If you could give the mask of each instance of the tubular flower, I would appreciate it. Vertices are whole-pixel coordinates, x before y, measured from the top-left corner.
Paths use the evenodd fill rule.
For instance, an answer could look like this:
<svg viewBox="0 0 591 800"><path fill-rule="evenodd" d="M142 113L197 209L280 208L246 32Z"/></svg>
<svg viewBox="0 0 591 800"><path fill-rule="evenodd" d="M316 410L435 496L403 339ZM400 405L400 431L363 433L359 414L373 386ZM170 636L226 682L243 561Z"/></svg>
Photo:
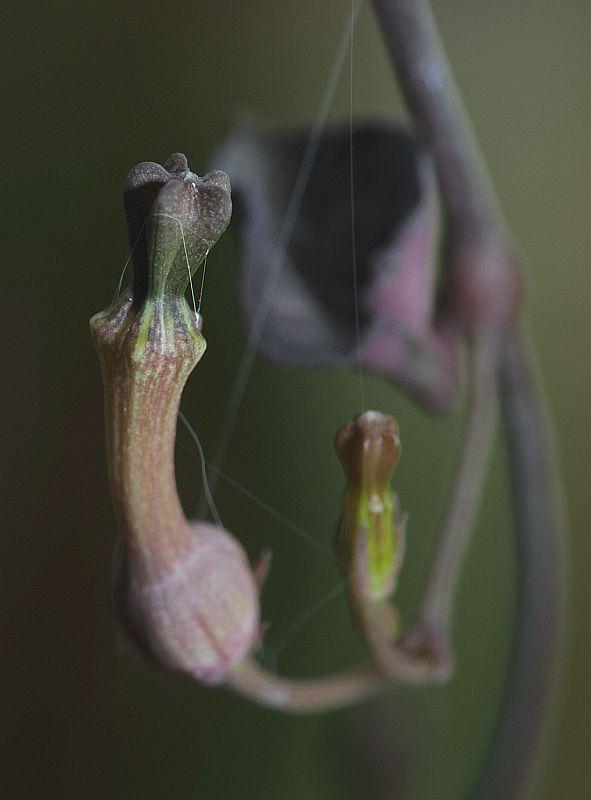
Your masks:
<svg viewBox="0 0 591 800"><path fill-rule="evenodd" d="M259 633L259 604L256 582L241 545L227 532L209 523L186 521L178 496L174 470L174 443L180 398L185 382L205 351L206 344L201 332L201 319L184 299L190 278L229 223L232 208L229 178L218 170L201 178L189 170L185 156L175 153L164 166L146 161L132 169L124 185L124 201L133 256L134 276L132 285L111 307L91 318L91 329L102 366L105 395L108 469L115 513L123 544L123 559L118 581L117 600L125 626L138 645L162 665L191 675L207 683L218 683L249 652Z"/></svg>

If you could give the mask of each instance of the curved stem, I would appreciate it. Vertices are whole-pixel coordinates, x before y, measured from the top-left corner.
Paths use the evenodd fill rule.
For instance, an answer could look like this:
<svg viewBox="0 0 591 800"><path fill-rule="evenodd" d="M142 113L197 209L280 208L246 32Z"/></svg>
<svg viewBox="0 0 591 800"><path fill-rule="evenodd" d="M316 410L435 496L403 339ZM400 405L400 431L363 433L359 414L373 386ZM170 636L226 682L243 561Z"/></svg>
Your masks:
<svg viewBox="0 0 591 800"><path fill-rule="evenodd" d="M252 658L248 658L239 664L228 677L226 685L241 695L262 705L293 713L308 713L332 710L360 702L378 693L386 688L387 682L379 670L370 664L365 665L353 670L321 678L306 680L285 678L268 671Z"/></svg>
<svg viewBox="0 0 591 800"><path fill-rule="evenodd" d="M373 660L383 674L390 679L414 685L423 685L429 683L443 683L451 676L452 662L447 645L440 637L429 634L426 630L415 627L408 633L397 639L392 621L395 611L386 600L375 604L359 603L356 609L356 615L368 646Z"/></svg>
<svg viewBox="0 0 591 800"><path fill-rule="evenodd" d="M423 596L418 617L423 624L448 637L454 592L474 525L493 442L496 418L495 374L498 349L498 340L496 335L487 332L479 335L471 344L469 350L469 378L467 419L458 470L444 523L441 530L438 547Z"/></svg>
<svg viewBox="0 0 591 800"><path fill-rule="evenodd" d="M564 646L565 574L564 521L557 474L558 462L544 399L537 373L533 351L523 331L517 326L505 339L500 364L500 387L504 425L511 472L511 482L517 526L518 575L519 595L511 662L508 668L503 707L499 713L492 745L483 772L471 798L475 800L492 800L497 797L520 798L528 788L539 764Z"/></svg>
<svg viewBox="0 0 591 800"><path fill-rule="evenodd" d="M489 237L495 229L500 230L503 226L501 213L458 89L455 83L429 4L426 0L372 0L406 102L413 115L416 126L428 149L434 156L443 201L447 214L450 237Z"/></svg>
<svg viewBox="0 0 591 800"><path fill-rule="evenodd" d="M392 643L392 639L389 635L392 609L387 603L371 606L367 605L356 608L355 613L366 632L374 663L368 662L356 668L320 678L298 679L283 677L263 667L251 656L246 658L233 669L226 680L226 685L242 696L263 705L292 713L304 713L325 711L352 705L384 691L393 680L409 684L423 684L444 679L449 674L443 661L436 662L419 654L410 653Z"/></svg>

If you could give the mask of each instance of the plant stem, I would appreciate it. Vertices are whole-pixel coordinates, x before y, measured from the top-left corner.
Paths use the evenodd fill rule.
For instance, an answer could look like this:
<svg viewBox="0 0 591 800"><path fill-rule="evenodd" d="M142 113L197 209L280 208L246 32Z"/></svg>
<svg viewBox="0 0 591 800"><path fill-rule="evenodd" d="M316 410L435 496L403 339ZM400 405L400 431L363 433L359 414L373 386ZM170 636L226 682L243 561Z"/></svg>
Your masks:
<svg viewBox="0 0 591 800"><path fill-rule="evenodd" d="M373 660L385 676L392 680L414 685L445 682L450 676L452 669L452 661L447 643L433 631L428 630L424 627L414 626L401 638L396 638L397 627L393 622L393 609L386 600L375 604L354 602L355 614L368 646Z"/></svg>
<svg viewBox="0 0 591 800"><path fill-rule="evenodd" d="M556 688L564 642L565 585L564 518L559 488L557 455L533 354L523 330L518 326L508 334L503 346L500 369L501 396L507 446L510 462L511 482L518 532L518 584L520 588L511 661L507 675L503 707L498 716L494 744L489 753L486 767L472 796L473 800L491 800L498 797L522 797L539 764L552 700ZM505 794L509 786L513 794Z"/></svg>
<svg viewBox="0 0 591 800"><path fill-rule="evenodd" d="M448 664L441 659L434 661L431 653L410 653L401 648L393 641L390 631L393 610L387 602L361 605L353 603L355 614L366 633L366 638L372 651L373 660L352 669L321 678L303 679L286 678L264 668L251 655L239 663L226 678L226 685L241 695L260 704L291 713L305 713L325 711L352 705L384 691L392 681L415 685L438 682L448 676Z"/></svg>
<svg viewBox="0 0 591 800"><path fill-rule="evenodd" d="M502 228L502 216L458 89L455 83L429 4L426 0L372 0L406 102L413 116L417 130L435 161L442 198L447 214L450 237L490 237L492 224L496 230Z"/></svg>
<svg viewBox="0 0 591 800"><path fill-rule="evenodd" d="M326 711L352 705L379 693L387 687L387 682L383 675L377 668L370 664L322 678L317 678L308 680L285 678L267 670L250 657L237 666L228 678L226 685L244 697L253 700L259 704L292 713L309 713Z"/></svg>
<svg viewBox="0 0 591 800"><path fill-rule="evenodd" d="M473 528L491 451L496 424L495 371L498 350L497 337L487 332L476 339L469 347L469 390L467 417L461 453L453 491L443 526L439 535L438 546L421 603L419 618L422 623L448 637L454 592Z"/></svg>

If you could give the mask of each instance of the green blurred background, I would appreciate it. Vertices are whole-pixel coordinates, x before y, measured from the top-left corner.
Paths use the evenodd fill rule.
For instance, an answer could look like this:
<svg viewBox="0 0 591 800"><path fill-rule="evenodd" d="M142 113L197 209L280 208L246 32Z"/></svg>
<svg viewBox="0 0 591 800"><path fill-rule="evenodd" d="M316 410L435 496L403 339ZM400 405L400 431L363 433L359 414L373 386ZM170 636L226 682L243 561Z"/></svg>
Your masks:
<svg viewBox="0 0 591 800"><path fill-rule="evenodd" d="M499 445L459 595L456 621L457 675L446 689L392 691L387 700L355 711L296 719L253 707L233 696L160 673L126 651L110 604L115 536L105 472L100 375L86 320L110 300L128 250L120 196L123 177L138 160L164 160L172 151L185 151L194 170L202 172L237 111L247 109L270 121L303 120L315 114L349 2L143 2L23 2L5 9L2 85L4 263L1 302L4 325L4 466L0 576L2 796L14 800L34 798L141 800L408 798L427 800L464 798L485 751L502 683L514 598L513 555L503 449ZM586 800L591 779L590 618L589 363L590 140L591 6L587 0L436 1L435 9L454 68L509 221L529 257L531 280L529 315L555 416L570 520L571 605L564 685L537 798ZM357 411L357 377L333 372L292 373L256 362L225 466L226 472L327 544L337 515L343 479L331 446L335 428ZM430 420L379 380L367 384L368 404L398 416L405 448L396 486L410 515L408 553L399 597L405 611L417 598L457 442L458 419ZM295 618L339 581L331 562L231 488L221 484L218 499L223 520L254 556L265 544L274 548L275 562L264 600L270 650ZM236 302L237 252L230 232L210 255L204 309L209 350L189 384L182 406L212 454L244 343ZM350 663L362 656L342 596L308 621L279 657L280 670L308 676ZM355 35L354 113L390 116L404 114L368 3L364 6ZM198 459L181 448L178 465L183 500L192 509L200 493ZM335 118L348 114L348 86L344 75L332 109Z"/></svg>

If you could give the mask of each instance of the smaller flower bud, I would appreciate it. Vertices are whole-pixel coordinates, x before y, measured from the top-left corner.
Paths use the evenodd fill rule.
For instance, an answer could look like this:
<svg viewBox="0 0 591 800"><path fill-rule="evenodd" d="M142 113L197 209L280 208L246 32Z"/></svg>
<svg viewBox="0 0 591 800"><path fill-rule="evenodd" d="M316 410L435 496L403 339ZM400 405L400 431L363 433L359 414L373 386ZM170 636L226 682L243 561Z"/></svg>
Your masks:
<svg viewBox="0 0 591 800"><path fill-rule="evenodd" d="M347 478L341 517L336 529L335 548L344 574L349 578L355 600L361 602L381 601L390 598L394 591L398 572L402 561L404 548L405 516L400 514L396 497L390 489L391 476L400 458L400 442L398 425L393 418L375 411L366 411L340 428L336 436L335 447Z"/></svg>

